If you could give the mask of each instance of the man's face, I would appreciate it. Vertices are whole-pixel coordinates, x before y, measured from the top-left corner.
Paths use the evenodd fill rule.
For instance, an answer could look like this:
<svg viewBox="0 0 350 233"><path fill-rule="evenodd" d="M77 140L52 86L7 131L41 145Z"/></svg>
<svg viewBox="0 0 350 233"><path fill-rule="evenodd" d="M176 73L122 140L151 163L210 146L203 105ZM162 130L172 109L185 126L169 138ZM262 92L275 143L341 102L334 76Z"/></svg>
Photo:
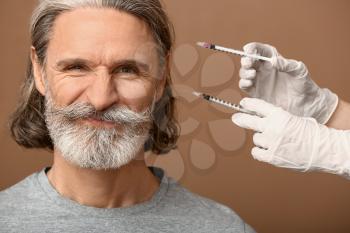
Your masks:
<svg viewBox="0 0 350 233"><path fill-rule="evenodd" d="M161 73L158 54L152 35L144 22L132 15L111 9L98 9L86 8L72 11L63 14L56 19L47 52L47 59L45 69L45 75L35 75L37 89L46 97L46 121L56 149L60 150L64 157L79 166L89 168L106 169L119 167L129 162L142 147L147 138L151 120L151 107L162 94L162 86L160 78Z"/></svg>
<svg viewBox="0 0 350 233"><path fill-rule="evenodd" d="M99 112L115 104L124 105L135 111L140 111L149 106L153 99L155 92L155 83L160 73L158 56L153 38L146 24L139 19L129 14L120 12L113 9L79 9L63 14L55 21L54 31L47 52L47 63L46 68L50 91L56 104L62 106L66 106L75 102L87 102L92 104Z"/></svg>

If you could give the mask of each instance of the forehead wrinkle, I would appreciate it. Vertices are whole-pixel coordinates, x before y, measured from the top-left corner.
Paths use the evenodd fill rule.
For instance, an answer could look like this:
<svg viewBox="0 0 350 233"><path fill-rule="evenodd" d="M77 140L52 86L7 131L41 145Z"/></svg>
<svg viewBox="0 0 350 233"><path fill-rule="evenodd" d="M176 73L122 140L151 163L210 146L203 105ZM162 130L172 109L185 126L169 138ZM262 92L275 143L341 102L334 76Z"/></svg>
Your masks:
<svg viewBox="0 0 350 233"><path fill-rule="evenodd" d="M64 13L57 18L54 25L52 39L59 39L60 44L64 42L74 47L78 48L87 44L90 42L94 44L94 50L106 50L111 44L115 45L116 42L126 42L134 47L138 45L142 42L146 43L150 41L154 41L152 34L146 23L130 14L112 9L100 9L89 8L85 9L78 9ZM84 38L90 38L87 40ZM104 43L98 43L102 41ZM124 48L121 45L119 47Z"/></svg>
<svg viewBox="0 0 350 233"><path fill-rule="evenodd" d="M150 41L154 42L154 39L146 23L132 15L112 9L97 9L89 8L87 9L77 9L69 12L65 12L56 19L51 41L55 50L62 53L69 52L77 53L75 55L94 56L98 59L102 59L106 60L112 57L115 59L115 55L120 55L124 58L135 55L136 50L142 43L146 43ZM114 53L113 48L118 48L118 54Z"/></svg>

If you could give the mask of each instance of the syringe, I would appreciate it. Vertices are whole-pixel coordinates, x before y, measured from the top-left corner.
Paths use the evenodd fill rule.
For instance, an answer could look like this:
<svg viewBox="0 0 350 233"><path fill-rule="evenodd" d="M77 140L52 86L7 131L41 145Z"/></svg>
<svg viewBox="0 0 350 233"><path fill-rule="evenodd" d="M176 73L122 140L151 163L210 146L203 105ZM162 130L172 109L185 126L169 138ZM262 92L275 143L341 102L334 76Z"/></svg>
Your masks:
<svg viewBox="0 0 350 233"><path fill-rule="evenodd" d="M237 104L232 103L218 98L207 94L197 92L193 92L193 95L200 97L210 102L219 104L228 108L230 108L236 111L244 113L261 117L258 113L245 109L241 106Z"/></svg>
<svg viewBox="0 0 350 233"><path fill-rule="evenodd" d="M229 53L241 56L249 57L255 59L266 61L273 63L273 59L256 54L250 54L243 51L233 49L224 47L217 45L205 42L197 42L197 45L201 47L218 51L223 52Z"/></svg>

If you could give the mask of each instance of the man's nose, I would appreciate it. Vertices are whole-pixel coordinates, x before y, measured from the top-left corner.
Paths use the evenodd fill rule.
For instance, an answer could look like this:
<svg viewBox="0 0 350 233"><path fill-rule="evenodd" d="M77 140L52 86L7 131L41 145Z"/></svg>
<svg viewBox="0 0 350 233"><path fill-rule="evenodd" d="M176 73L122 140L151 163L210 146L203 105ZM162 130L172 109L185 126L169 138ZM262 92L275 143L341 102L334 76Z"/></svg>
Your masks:
<svg viewBox="0 0 350 233"><path fill-rule="evenodd" d="M87 94L89 102L94 106L97 111L101 111L105 110L114 105L118 102L119 98L116 84L115 83L112 76L110 75L108 71L102 71L97 73L91 85L88 89L88 93Z"/></svg>

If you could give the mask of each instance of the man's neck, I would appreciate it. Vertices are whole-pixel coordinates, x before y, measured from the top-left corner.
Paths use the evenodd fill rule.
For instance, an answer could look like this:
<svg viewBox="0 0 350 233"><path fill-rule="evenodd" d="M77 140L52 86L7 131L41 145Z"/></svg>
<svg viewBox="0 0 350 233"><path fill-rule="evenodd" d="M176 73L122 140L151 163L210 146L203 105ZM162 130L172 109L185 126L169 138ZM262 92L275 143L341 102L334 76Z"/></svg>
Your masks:
<svg viewBox="0 0 350 233"><path fill-rule="evenodd" d="M63 159L59 153L54 152L54 162L52 167L48 173L48 178L50 182L61 195L77 202L83 205L101 208L109 208L126 207L147 201L151 198L159 187L159 181L151 172L147 167L144 160L134 160L128 164L116 170L101 170L85 169L74 166Z"/></svg>

